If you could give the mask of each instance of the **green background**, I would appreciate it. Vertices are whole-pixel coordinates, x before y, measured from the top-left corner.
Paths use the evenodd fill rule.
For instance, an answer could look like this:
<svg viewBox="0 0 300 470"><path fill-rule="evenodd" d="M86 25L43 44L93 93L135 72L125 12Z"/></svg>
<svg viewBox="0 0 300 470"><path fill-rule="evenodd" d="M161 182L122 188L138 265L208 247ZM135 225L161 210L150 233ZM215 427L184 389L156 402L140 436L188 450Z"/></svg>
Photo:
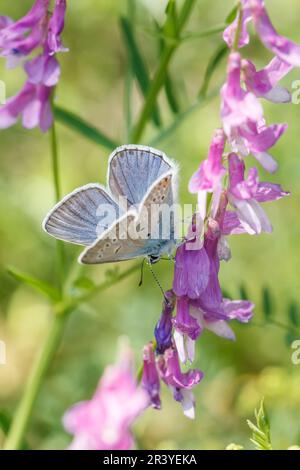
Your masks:
<svg viewBox="0 0 300 470"><path fill-rule="evenodd" d="M204 371L206 377L196 390L197 418L191 422L183 416L179 405L173 401L168 390L163 390L163 409L159 412L149 409L134 425L138 447L148 449L223 449L232 441L250 446L246 421L261 398L265 397L270 417L273 442L277 449L300 443L300 367L291 364L291 343L298 335L270 322L291 323L288 312L290 304L299 302L300 252L299 186L300 168L299 151L300 106L295 104L279 105L264 103L268 122L288 122L289 129L272 152L280 164L279 172L270 178L292 192L290 197L268 205L266 209L274 226L272 235L231 237L232 261L221 266L222 287L234 298L240 298L241 286L256 305L253 325L233 325L238 340L233 344L206 332L199 341L195 365ZM0 133L0 339L7 343L7 366L0 365L0 409L11 416L21 393L34 356L42 343L51 321L51 310L42 296L14 281L6 272L8 265L54 283L56 277L55 242L41 230L41 221L54 202L49 144L49 136L36 130L26 131L19 125ZM153 329L161 310L161 295L147 269L144 284L138 289L139 276L138 271L129 278L110 288L74 313L69 321L64 340L41 391L26 438L28 447L36 449L65 448L70 440L60 424L63 412L73 403L90 397L105 366L114 360L118 336L129 336L139 362L143 345L152 338ZM56 103L76 113L119 142L126 143L126 126L124 108L124 82L128 67L127 55L119 26L120 14L126 14L126 0L69 0L64 42L71 52L59 56L62 68L62 76L57 90ZM195 110L159 147L180 164L180 199L182 203L195 202L195 198L186 191L189 178L206 155L213 129L220 126L218 95L204 107ZM57 124L63 194L89 182L104 182L109 151L59 124ZM221 34L185 41L176 52L170 68L181 110L187 109L194 101L200 88L207 62L221 42ZM198 0L186 30L196 32L224 22L234 2L221 0ZM300 4L298 0L285 0L283 9L281 0L266 1L273 22L279 31L300 43ZM151 13L139 5L135 18L135 33L149 69L153 71L157 63L157 38L153 33ZM107 266L76 268L78 248L68 245L66 271L72 270L74 276L88 276L98 283L105 278ZM1 60L0 79L6 82L8 96L16 94L26 78L22 69L7 70ZM27 11L32 1L10 2L0 0L0 13L17 19ZM254 37L250 46L242 51L261 67L272 57ZM172 264L163 261L154 267L164 287L169 288L172 278ZM159 100L163 123L168 126L174 118L162 91ZM272 298L270 320L267 325L262 292L266 287ZM213 77L211 87L219 86L225 78L225 60ZM135 85L133 112L136 117L142 105L141 94ZM141 143L148 143L160 131L149 125ZM291 91L293 80L300 80L300 72L296 69L283 81ZM120 270L128 268L130 263L119 265ZM261 172L262 179L270 177ZM249 157L249 165L255 162Z"/></svg>

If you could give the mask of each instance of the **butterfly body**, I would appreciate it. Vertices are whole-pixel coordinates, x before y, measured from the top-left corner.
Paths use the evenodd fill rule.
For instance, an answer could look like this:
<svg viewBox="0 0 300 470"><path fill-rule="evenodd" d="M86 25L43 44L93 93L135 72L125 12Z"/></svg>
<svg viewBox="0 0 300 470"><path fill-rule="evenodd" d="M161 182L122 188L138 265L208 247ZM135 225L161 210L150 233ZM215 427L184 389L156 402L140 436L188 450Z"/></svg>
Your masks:
<svg viewBox="0 0 300 470"><path fill-rule="evenodd" d="M81 187L71 193L55 206L45 219L43 226L45 231L56 238L69 242L87 246L79 258L80 262L86 264L106 263L127 260L143 256L148 258L150 263L156 262L160 257L162 253L170 254L175 244L174 215L171 209L176 199L176 181L177 171L175 165L160 151L148 147L133 145L129 145L116 148L109 158L107 181L107 189L97 184L92 184Z"/></svg>

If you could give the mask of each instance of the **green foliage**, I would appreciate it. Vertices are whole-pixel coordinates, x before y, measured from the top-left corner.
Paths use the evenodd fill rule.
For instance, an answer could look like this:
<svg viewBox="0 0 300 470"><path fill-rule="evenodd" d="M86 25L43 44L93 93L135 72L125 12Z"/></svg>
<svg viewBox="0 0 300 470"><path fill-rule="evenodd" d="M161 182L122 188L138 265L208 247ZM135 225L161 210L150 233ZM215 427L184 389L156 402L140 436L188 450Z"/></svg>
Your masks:
<svg viewBox="0 0 300 470"><path fill-rule="evenodd" d="M272 447L270 433L270 426L266 410L264 404L264 400L262 400L258 409L255 410L255 414L256 424L254 424L249 420L247 420L247 423L252 432L251 442L255 445L256 449L261 450L272 450Z"/></svg>
<svg viewBox="0 0 300 470"><path fill-rule="evenodd" d="M145 98L148 92L150 83L150 79L148 71L137 42L136 42L132 26L130 22L126 17L122 17L120 21L120 25L125 45L126 45L129 59L130 57L131 66L140 88ZM153 113L153 121L156 126L160 127L161 121L159 111L157 105L155 105Z"/></svg>
<svg viewBox="0 0 300 470"><path fill-rule="evenodd" d="M37 291L42 294L50 300L54 302L60 300L60 294L58 290L46 282L39 279L33 277L16 269L12 267L8 267L7 271L15 280L31 287Z"/></svg>
<svg viewBox="0 0 300 470"><path fill-rule="evenodd" d="M56 120L60 122L86 138L92 141L97 144L102 146L110 151L114 149L118 144L118 142L112 140L99 130L89 124L80 117L74 113L62 108L63 107L55 106L54 108L55 116Z"/></svg>

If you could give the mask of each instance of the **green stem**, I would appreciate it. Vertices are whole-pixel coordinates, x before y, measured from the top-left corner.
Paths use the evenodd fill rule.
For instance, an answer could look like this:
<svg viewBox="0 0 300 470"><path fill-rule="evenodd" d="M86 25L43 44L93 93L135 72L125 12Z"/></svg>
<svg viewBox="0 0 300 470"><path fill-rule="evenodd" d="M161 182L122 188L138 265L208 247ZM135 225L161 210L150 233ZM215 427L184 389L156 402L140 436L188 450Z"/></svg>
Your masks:
<svg viewBox="0 0 300 470"><path fill-rule="evenodd" d="M157 97L165 81L170 61L175 51L180 43L180 39L174 40L167 43L162 53L158 67L155 73L141 113L132 134L131 139L132 143L139 143L148 120L152 113L155 106ZM177 29L178 38L180 38L180 34L187 20L196 1L197 0L186 0L183 6L178 19L178 31Z"/></svg>
<svg viewBox="0 0 300 470"><path fill-rule="evenodd" d="M22 398L14 416L13 422L8 435L4 448L6 450L19 450L22 446L23 440L32 411L35 402L42 383L60 343L68 315L64 314L65 315L56 315L53 321L51 328L39 354L36 357L31 370Z"/></svg>
<svg viewBox="0 0 300 470"><path fill-rule="evenodd" d="M61 198L61 189L59 169L59 163L58 150L56 130L55 122L54 121L50 131L50 143L52 162L53 183L54 187L55 197L55 201L58 202ZM57 251L58 275L58 280L59 288L61 295L63 290L64 270L65 263L64 248L63 243L59 240L56 241Z"/></svg>
<svg viewBox="0 0 300 470"><path fill-rule="evenodd" d="M61 339L67 317L67 310L63 314L55 316L50 330L40 353L36 358L33 364L24 392L17 410L5 445L5 449L19 449L22 444L24 434L26 430L33 407L42 383L54 356ZM57 140L55 124L54 121L50 131L50 143L52 162L53 182L56 202L61 198L61 196ZM64 258L64 251L62 242L57 241L57 251L59 286L61 297L63 296Z"/></svg>

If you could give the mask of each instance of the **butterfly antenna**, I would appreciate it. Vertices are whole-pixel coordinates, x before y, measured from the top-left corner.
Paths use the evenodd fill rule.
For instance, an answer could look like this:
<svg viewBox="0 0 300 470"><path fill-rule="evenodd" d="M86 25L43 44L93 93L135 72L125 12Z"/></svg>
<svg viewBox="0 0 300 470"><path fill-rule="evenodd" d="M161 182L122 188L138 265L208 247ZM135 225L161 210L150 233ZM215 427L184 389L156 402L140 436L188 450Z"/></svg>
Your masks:
<svg viewBox="0 0 300 470"><path fill-rule="evenodd" d="M140 287L141 287L143 283L144 269L145 257L142 261L141 266L141 272L140 281L138 285Z"/></svg>
<svg viewBox="0 0 300 470"><path fill-rule="evenodd" d="M149 268L155 281L159 288L164 298L167 303L168 304L169 304L169 300L167 298L160 282L157 276L152 267L151 263L148 263Z"/></svg>

